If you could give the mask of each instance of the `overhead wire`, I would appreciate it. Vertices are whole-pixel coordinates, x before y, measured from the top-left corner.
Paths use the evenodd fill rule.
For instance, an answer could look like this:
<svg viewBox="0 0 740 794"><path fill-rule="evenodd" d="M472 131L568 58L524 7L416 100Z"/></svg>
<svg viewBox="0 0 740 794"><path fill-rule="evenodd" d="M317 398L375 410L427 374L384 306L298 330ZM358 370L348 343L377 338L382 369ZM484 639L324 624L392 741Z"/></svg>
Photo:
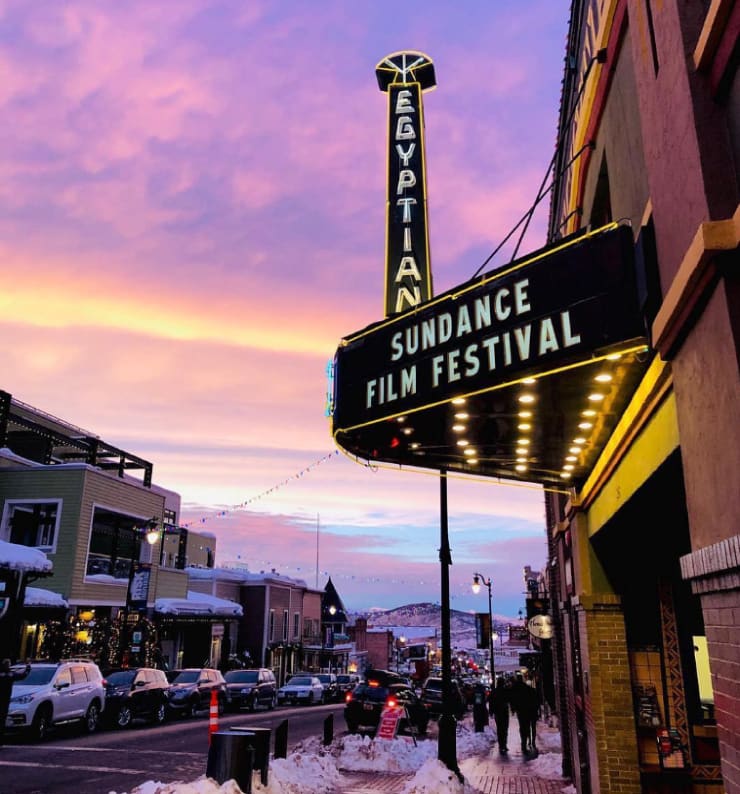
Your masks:
<svg viewBox="0 0 740 794"><path fill-rule="evenodd" d="M534 202L494 250L478 268L471 278L476 278L522 224L524 225L510 260L511 263L515 259L535 211L537 207L553 188L556 182L586 150L593 149L595 144L591 141L587 142L560 170L552 181L547 185L548 180L558 158L561 154L567 131L584 90L592 67L596 62L604 63L606 59L606 50L601 49L590 60L585 70L576 96L572 103L567 119L561 126L554 152L543 177Z"/></svg>

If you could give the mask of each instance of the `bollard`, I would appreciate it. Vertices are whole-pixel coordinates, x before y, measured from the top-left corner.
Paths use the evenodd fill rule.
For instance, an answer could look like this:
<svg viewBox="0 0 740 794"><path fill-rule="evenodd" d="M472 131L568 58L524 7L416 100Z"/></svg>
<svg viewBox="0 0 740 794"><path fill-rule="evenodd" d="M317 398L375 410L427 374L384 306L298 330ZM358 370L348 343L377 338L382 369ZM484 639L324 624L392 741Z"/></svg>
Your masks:
<svg viewBox="0 0 740 794"><path fill-rule="evenodd" d="M225 732L215 732L208 753L206 776L221 784L233 778L244 794L252 794L252 780L256 750L254 744L254 734Z"/></svg>
<svg viewBox="0 0 740 794"><path fill-rule="evenodd" d="M247 737L246 742L253 748L254 752L252 760L252 770L260 770L260 776L261 782L264 786L268 786L268 781L270 754L270 745L271 729L251 726L233 726L229 729L232 734L241 735Z"/></svg>
<svg viewBox="0 0 740 794"><path fill-rule="evenodd" d="M288 736L288 720L286 719L279 724L275 730L274 749L274 758L287 758Z"/></svg>
<svg viewBox="0 0 740 794"><path fill-rule="evenodd" d="M209 711L209 722L208 737L209 745L210 747L212 735L218 731L219 704L218 699L218 692L214 688L211 692Z"/></svg>
<svg viewBox="0 0 740 794"><path fill-rule="evenodd" d="M329 714L324 720L323 731L323 745L327 746L331 744L333 740L333 714Z"/></svg>

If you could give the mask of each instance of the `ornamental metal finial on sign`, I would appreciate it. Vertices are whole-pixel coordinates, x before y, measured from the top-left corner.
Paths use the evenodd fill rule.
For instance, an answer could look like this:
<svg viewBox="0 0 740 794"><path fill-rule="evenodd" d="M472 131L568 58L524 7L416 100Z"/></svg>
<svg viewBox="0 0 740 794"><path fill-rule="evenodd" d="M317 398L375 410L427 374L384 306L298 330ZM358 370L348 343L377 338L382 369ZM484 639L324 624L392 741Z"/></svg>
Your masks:
<svg viewBox="0 0 740 794"><path fill-rule="evenodd" d="M413 82L419 83L422 90L430 90L436 86L436 80L433 61L426 54L416 51L400 51L389 55L380 61L376 67L376 74L380 90L384 92L388 91L390 85L400 83L405 84Z"/></svg>

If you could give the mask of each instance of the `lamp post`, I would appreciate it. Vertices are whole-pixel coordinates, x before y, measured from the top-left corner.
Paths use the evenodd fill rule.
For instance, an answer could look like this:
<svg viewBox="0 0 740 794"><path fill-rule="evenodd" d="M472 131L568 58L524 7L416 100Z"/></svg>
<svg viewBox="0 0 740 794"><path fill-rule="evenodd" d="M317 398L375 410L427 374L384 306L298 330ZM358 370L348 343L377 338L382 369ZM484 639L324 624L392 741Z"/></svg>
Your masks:
<svg viewBox="0 0 740 794"><path fill-rule="evenodd" d="M396 642L396 672L400 673L401 663L403 656L403 649L405 645L406 640L405 636L401 635Z"/></svg>
<svg viewBox="0 0 740 794"><path fill-rule="evenodd" d="M490 578L486 579L481 573L474 573L472 587L473 593L477 595L480 590L481 584L485 585L488 590L488 605L489 627L489 647L490 661L491 683L492 687L495 686L495 672L494 657L493 634L492 605L492 581Z"/></svg>
<svg viewBox="0 0 740 794"><path fill-rule="evenodd" d="M319 671L321 671L323 662L326 658L327 638L327 634L328 630L331 630L331 644L329 647L333 648L333 640L334 626L327 620L322 620L322 624L321 629L322 633L321 640L321 655L319 661ZM333 618L337 611L337 607L333 604L325 608L331 618ZM329 656L328 672L331 673L331 656Z"/></svg>

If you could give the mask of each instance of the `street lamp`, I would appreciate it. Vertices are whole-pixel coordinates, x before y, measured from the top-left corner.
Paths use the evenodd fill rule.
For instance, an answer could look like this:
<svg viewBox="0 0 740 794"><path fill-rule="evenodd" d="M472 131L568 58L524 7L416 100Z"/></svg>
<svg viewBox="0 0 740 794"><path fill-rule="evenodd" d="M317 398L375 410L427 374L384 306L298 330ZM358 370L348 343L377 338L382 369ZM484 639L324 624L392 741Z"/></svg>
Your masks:
<svg viewBox="0 0 740 794"><path fill-rule="evenodd" d="M477 595L480 590L481 584L485 585L488 589L488 605L489 627L489 647L490 661L491 683L492 687L495 686L495 671L494 658L493 635L492 604L492 582L490 578L486 579L481 573L474 573L472 585L471 585L473 593Z"/></svg>
<svg viewBox="0 0 740 794"><path fill-rule="evenodd" d="M405 636L400 635L396 643L396 672L400 673L401 661L403 657L403 650L406 640Z"/></svg>

